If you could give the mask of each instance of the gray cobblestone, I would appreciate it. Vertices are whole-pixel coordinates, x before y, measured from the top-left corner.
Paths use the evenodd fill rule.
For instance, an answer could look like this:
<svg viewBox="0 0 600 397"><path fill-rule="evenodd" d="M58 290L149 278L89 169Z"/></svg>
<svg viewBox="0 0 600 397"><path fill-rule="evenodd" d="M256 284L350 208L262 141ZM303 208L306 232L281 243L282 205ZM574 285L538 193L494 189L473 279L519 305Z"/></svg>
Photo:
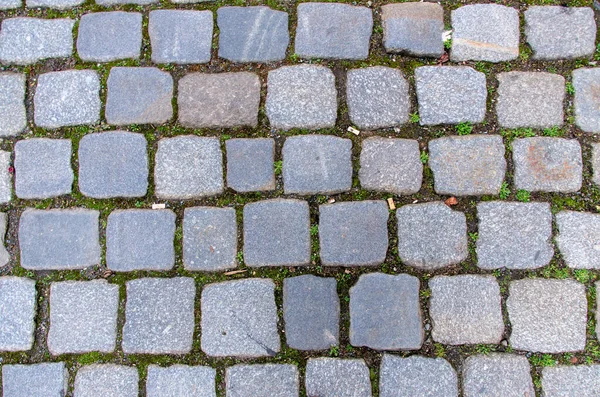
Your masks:
<svg viewBox="0 0 600 397"><path fill-rule="evenodd" d="M27 8L49 8L63 10L74 7L78 6L84 3L85 0L26 0L26 4Z"/></svg>
<svg viewBox="0 0 600 397"><path fill-rule="evenodd" d="M556 242L562 256L566 263L570 268L583 269L600 269L600 247L598 243L600 240L600 215L587 212L562 211L555 215L559 234L556 237Z"/></svg>
<svg viewBox="0 0 600 397"><path fill-rule="evenodd" d="M215 384L216 371L212 368L204 366L173 365L169 367L162 367L152 364L148 366L148 372L146 386L146 397L174 397L178 396L195 397L216 397Z"/></svg>
<svg viewBox="0 0 600 397"><path fill-rule="evenodd" d="M23 351L32 349L34 341L36 306L36 294L35 281L31 279L8 276L0 277L0 351Z"/></svg>
<svg viewBox="0 0 600 397"><path fill-rule="evenodd" d="M371 397L371 385L369 369L363 359L349 359L327 358L311 358L307 361L305 379L307 396L332 397Z"/></svg>
<svg viewBox="0 0 600 397"><path fill-rule="evenodd" d="M299 397L299 374L296 366L288 364L256 364L254 365L237 365L227 368L225 379L227 397L245 397L249 396L258 397Z"/></svg>
<svg viewBox="0 0 600 397"><path fill-rule="evenodd" d="M96 12L83 15L80 20L77 41L77 51L79 56L83 61L98 62L106 62L128 58L139 59L142 45L142 13L111 11L109 12Z"/></svg>
<svg viewBox="0 0 600 397"><path fill-rule="evenodd" d="M25 95L26 79L24 74L10 73L0 73L0 137L6 137L15 136L23 132L27 125L27 121L25 103Z"/></svg>
<svg viewBox="0 0 600 397"><path fill-rule="evenodd" d="M0 10L7 10L21 7L22 5L22 0L0 0Z"/></svg>
<svg viewBox="0 0 600 397"><path fill-rule="evenodd" d="M549 367L542 368L542 389L545 397L561 397L566 396L589 397L596 397L600 388L600 365L594 365L560 366L551 368Z"/></svg>
<svg viewBox="0 0 600 397"><path fill-rule="evenodd" d="M109 364L95 364L82 367L78 370L75 378L74 391L74 397L104 397L108 396L121 397L134 397L138 396L138 388L139 376L136 368L121 365Z"/></svg>
<svg viewBox="0 0 600 397"><path fill-rule="evenodd" d="M63 362L58 362L54 363L45 363L26 365L16 364L2 366L2 379L3 397L62 397L66 395L67 390L68 372Z"/></svg>
<svg viewBox="0 0 600 397"><path fill-rule="evenodd" d="M575 123L581 129L586 132L593 133L600 133L600 99L597 94L600 90L600 68L583 68L572 71L572 83L575 91L574 98Z"/></svg>
<svg viewBox="0 0 600 397"><path fill-rule="evenodd" d="M384 354L381 364L380 371L380 380L379 384L380 392L380 397L434 396L454 397L458 397L458 381L456 371L445 359L439 358L434 359L420 356L400 357L389 354Z"/></svg>
<svg viewBox="0 0 600 397"><path fill-rule="evenodd" d="M274 190L276 186L274 168L275 142L273 139L262 138L248 139L239 138L241 139L230 139L226 141L227 162L227 185L238 192L244 192Z"/></svg>
<svg viewBox="0 0 600 397"><path fill-rule="evenodd" d="M600 143L593 143L590 145L592 148L592 157L591 162L593 174L592 177L592 182L597 185L600 185Z"/></svg>
<svg viewBox="0 0 600 397"><path fill-rule="evenodd" d="M12 184L13 186L12 177L12 173L9 171L11 162L11 153L9 152L0 150L0 203L4 204L9 203L12 199Z"/></svg>
<svg viewBox="0 0 600 397"><path fill-rule="evenodd" d="M465 397L485 397L494 395L510 397L535 396L535 392L530 372L531 371L529 363L526 357L513 354L500 354L497 353L488 355L476 355L468 357L465 361L463 369L463 387Z"/></svg>

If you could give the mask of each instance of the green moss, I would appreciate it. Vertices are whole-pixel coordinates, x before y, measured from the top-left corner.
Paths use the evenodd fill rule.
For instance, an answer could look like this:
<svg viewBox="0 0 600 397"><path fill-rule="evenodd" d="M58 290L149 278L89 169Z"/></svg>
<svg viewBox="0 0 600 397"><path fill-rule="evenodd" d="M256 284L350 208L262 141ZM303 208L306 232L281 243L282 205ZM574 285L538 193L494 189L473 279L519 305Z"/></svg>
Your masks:
<svg viewBox="0 0 600 397"><path fill-rule="evenodd" d="M456 130L458 134L462 136L471 134L473 130L473 127L471 123L467 122L463 122L456 125Z"/></svg>
<svg viewBox="0 0 600 397"><path fill-rule="evenodd" d="M499 195L500 199L505 200L510 196L511 192L511 191L507 182L503 182L499 192Z"/></svg>
<svg viewBox="0 0 600 397"><path fill-rule="evenodd" d="M518 190L516 194L516 198L518 201L525 202L529 202L531 198L531 195L529 191L520 189L521 190Z"/></svg>

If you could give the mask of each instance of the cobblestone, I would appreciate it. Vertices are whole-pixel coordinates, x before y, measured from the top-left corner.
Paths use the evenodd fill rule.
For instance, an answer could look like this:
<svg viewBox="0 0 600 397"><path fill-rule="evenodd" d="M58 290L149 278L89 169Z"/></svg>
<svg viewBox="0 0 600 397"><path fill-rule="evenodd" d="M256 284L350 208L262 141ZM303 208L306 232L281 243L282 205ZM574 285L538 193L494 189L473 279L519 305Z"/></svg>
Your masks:
<svg viewBox="0 0 600 397"><path fill-rule="evenodd" d="M600 239L600 215L584 212L566 211L562 211L555 215L559 234L556 237L556 243L566 263L570 268L583 269L600 269L600 247L598 243Z"/></svg>
<svg viewBox="0 0 600 397"><path fill-rule="evenodd" d="M9 137L18 135L26 128L27 124L25 101L25 95L26 79L24 74L10 73L0 73L0 137Z"/></svg>
<svg viewBox="0 0 600 397"><path fill-rule="evenodd" d="M22 5L22 0L0 0L0 10L7 10L21 7Z"/></svg>
<svg viewBox="0 0 600 397"><path fill-rule="evenodd" d="M296 366L288 364L256 364L254 365L237 365L227 368L225 378L227 397L245 397L249 396L258 397L297 397L299 394L299 374Z"/></svg>
<svg viewBox="0 0 600 397"><path fill-rule="evenodd" d="M12 187L13 183L12 179L12 173L10 172L11 156L10 152L0 150L0 203L4 204L9 203L12 199ZM0 123L1 126L1 120Z"/></svg>
<svg viewBox="0 0 600 397"><path fill-rule="evenodd" d="M600 68L583 68L572 71L572 83L575 91L574 96L574 104L575 122L577 126L585 132L594 133L600 133L600 99L597 94L600 90Z"/></svg>
<svg viewBox="0 0 600 397"><path fill-rule="evenodd" d="M497 353L488 355L476 355L468 357L465 361L463 369L463 387L465 397L483 397L495 395L500 395L510 397L531 396L535 396L535 392L530 372L530 367L529 362L526 357L512 354L500 354Z"/></svg>
<svg viewBox="0 0 600 397"><path fill-rule="evenodd" d="M204 366L173 365L169 367L161 367L157 365L149 365L146 386L146 397L169 397L178 396L201 397L216 397L215 384L216 371L212 368Z"/></svg>
<svg viewBox="0 0 600 397"><path fill-rule="evenodd" d="M593 143L589 146L591 146L592 150L592 155L591 162L593 174L592 177L592 182L597 185L600 185L600 143Z"/></svg>
<svg viewBox="0 0 600 397"><path fill-rule="evenodd" d="M3 397L61 397L66 396L68 376L67 370L63 362L58 362L54 363L44 363L27 365L15 364L2 366L2 379Z"/></svg>
<svg viewBox="0 0 600 397"><path fill-rule="evenodd" d="M307 396L334 397L371 397L371 386L369 369L362 359L315 358L314 358L311 358L307 361L305 378L306 390Z"/></svg>
<svg viewBox="0 0 600 397"><path fill-rule="evenodd" d="M227 164L227 186L238 192L245 192L274 190L276 186L274 168L275 140L266 138L247 139L240 138L226 140Z"/></svg>
<svg viewBox="0 0 600 397"><path fill-rule="evenodd" d="M83 15L80 20L77 39L77 54L83 61L94 62L106 62L129 58L134 59L140 58L142 43L142 13L111 11L90 13Z"/></svg>
<svg viewBox="0 0 600 397"><path fill-rule="evenodd" d="M542 368L542 389L545 397L550 397L572 396L583 397L594 397L600 389L600 365L594 365L560 366L551 368L549 367Z"/></svg>
<svg viewBox="0 0 600 397"><path fill-rule="evenodd" d="M36 303L36 294L35 281L25 278L5 276L0 278L0 351L24 351L32 348L34 341L35 325Z"/></svg>
<svg viewBox="0 0 600 397"><path fill-rule="evenodd" d="M96 364L83 367L79 369L75 378L74 393L74 397L101 397L105 396L134 397L138 396L138 388L139 376L136 368L121 365L109 364Z"/></svg>
<svg viewBox="0 0 600 397"><path fill-rule="evenodd" d="M43 8L49 8L63 10L77 6L83 4L85 0L26 0L26 4L28 8L34 8L38 7Z"/></svg>

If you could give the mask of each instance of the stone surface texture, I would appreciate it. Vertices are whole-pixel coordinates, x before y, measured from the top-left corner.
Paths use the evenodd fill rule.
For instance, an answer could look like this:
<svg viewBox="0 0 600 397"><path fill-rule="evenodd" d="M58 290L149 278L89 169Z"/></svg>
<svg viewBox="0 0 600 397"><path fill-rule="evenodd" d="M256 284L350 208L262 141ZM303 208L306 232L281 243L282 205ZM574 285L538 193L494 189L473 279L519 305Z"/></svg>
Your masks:
<svg viewBox="0 0 600 397"><path fill-rule="evenodd" d="M306 390L307 396L333 397L371 397L371 385L369 369L363 359L314 358L307 360L305 378Z"/></svg>
<svg viewBox="0 0 600 397"><path fill-rule="evenodd" d="M55 363L45 363L26 365L16 364L2 366L2 388L4 397L64 397L67 391L68 373L63 362L57 362Z"/></svg>
<svg viewBox="0 0 600 397"><path fill-rule="evenodd" d="M546 367L542 369L542 388L545 397L561 397L566 396L589 397L596 397L600 388L600 365L596 364L594 365L560 366L556 367Z"/></svg>
<svg viewBox="0 0 600 397"><path fill-rule="evenodd" d="M25 278L9 276L0 277L0 351L24 351L32 348L34 342L36 303L36 294L35 281Z"/></svg>
<svg viewBox="0 0 600 397"><path fill-rule="evenodd" d="M499 396L512 397L535 396L535 391L530 372L530 367L529 362L526 357L513 354L506 354L495 353L488 355L476 355L468 357L465 361L463 368L463 388L465 397L476 397Z"/></svg>
<svg viewBox="0 0 600 397"><path fill-rule="evenodd" d="M138 59L141 53L142 43L142 14L134 12L112 11L108 12L97 12L84 14L80 20L77 39L77 54L83 61L94 62L106 62L129 58Z"/></svg>
<svg viewBox="0 0 600 397"><path fill-rule="evenodd" d="M289 364L268 364L246 365L241 364L227 368L225 376L226 390L227 397L299 397L299 374L296 366Z"/></svg>
<svg viewBox="0 0 600 397"><path fill-rule="evenodd" d="M11 160L11 153L9 152L0 150L0 203L4 204L10 202L12 198L13 184L12 179L13 181L12 173L10 172Z"/></svg>
<svg viewBox="0 0 600 397"><path fill-rule="evenodd" d="M85 0L26 0L26 6L29 8L34 8L38 7L43 8L49 8L62 10L74 7L83 4Z"/></svg>
<svg viewBox="0 0 600 397"><path fill-rule="evenodd" d="M138 394L138 388L139 376L136 368L127 366L111 364L95 364L81 367L77 372L74 385L74 397L101 397L105 396L126 397L136 397Z"/></svg>
<svg viewBox="0 0 600 397"><path fill-rule="evenodd" d="M600 133L600 97L598 93L600 92L600 68L583 68L572 71L572 83L575 91L574 96L574 104L575 122L578 127L584 131L590 133Z"/></svg>
<svg viewBox="0 0 600 397"><path fill-rule="evenodd" d="M216 389L215 384L216 370L210 367L202 366L173 365L169 367L162 367L152 364L148 366L148 372L146 386L146 397L174 397L178 396L195 397L216 397Z"/></svg>
<svg viewBox="0 0 600 397"><path fill-rule="evenodd" d="M600 269L600 215L588 212L562 211L556 214L556 222L558 229L558 233L556 237L556 242L562 256L566 263L570 268L581 269Z"/></svg>
<svg viewBox="0 0 600 397"><path fill-rule="evenodd" d="M27 120L25 102L25 95L26 79L24 74L4 72L0 74L0 137L9 137L18 135L27 127Z"/></svg>
<svg viewBox="0 0 600 397"><path fill-rule="evenodd" d="M22 5L22 0L0 0L0 10L7 10L21 7Z"/></svg>
<svg viewBox="0 0 600 397"><path fill-rule="evenodd" d="M591 162L593 174L592 177L592 182L597 185L600 185L600 143L591 143L592 153Z"/></svg>
<svg viewBox="0 0 600 397"><path fill-rule="evenodd" d="M227 186L238 192L267 191L275 189L276 185L274 168L275 142L272 138L238 138L226 140L227 164Z"/></svg>

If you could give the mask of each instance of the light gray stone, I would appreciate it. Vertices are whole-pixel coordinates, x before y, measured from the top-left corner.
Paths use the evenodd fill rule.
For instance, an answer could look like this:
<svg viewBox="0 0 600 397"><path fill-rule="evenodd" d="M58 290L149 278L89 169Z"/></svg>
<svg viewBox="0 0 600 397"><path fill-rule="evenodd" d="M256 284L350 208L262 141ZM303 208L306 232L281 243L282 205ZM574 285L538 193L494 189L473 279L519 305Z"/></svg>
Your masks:
<svg viewBox="0 0 600 397"><path fill-rule="evenodd" d="M15 364L2 366L2 379L3 397L64 397L67 391L68 373L63 362L57 362L55 363L44 363L27 365Z"/></svg>
<svg viewBox="0 0 600 397"><path fill-rule="evenodd" d="M596 294L596 311L595 316L597 324L598 323L600 319L600 294ZM598 326L596 329L596 336L599 341L600 339L600 329ZM596 292L600 290L600 281L595 283Z"/></svg>
<svg viewBox="0 0 600 397"><path fill-rule="evenodd" d="M11 153L9 152L0 150L0 203L5 204L10 202L12 198L12 184L13 186L12 177L12 173L10 172L11 160Z"/></svg>
<svg viewBox="0 0 600 397"><path fill-rule="evenodd" d="M596 397L600 388L600 365L594 365L560 366L556 367L546 367L542 369L542 389L545 397L563 397L567 396L588 397Z"/></svg>
<svg viewBox="0 0 600 397"><path fill-rule="evenodd" d="M378 350L420 350L424 338L421 310L419 300L419 287L420 283L418 278L407 274L391 275L380 273L362 274L357 282L350 290L350 343L354 346L363 346Z"/></svg>
<svg viewBox="0 0 600 397"><path fill-rule="evenodd" d="M283 60L286 55L286 51L289 44L288 13L262 6L246 7L231 7L227 6L218 8L217 15L217 22L219 30L219 57L235 62L269 62Z"/></svg>
<svg viewBox="0 0 600 397"><path fill-rule="evenodd" d="M334 127L337 116L337 92L335 84L335 78L331 70L327 67L315 65L295 65L291 66L284 66L268 72L267 94L265 108L271 127L275 129L286 130L294 128L314 129Z"/></svg>
<svg viewBox="0 0 600 397"><path fill-rule="evenodd" d="M128 210L115 210L109 214L106 229L106 263L108 268L114 271L123 272L138 270L170 270L175 264L174 240L176 215L171 209L158 210L146 209L130 209Z"/></svg>
<svg viewBox="0 0 600 397"><path fill-rule="evenodd" d="M146 386L146 397L175 397L179 396L194 397L216 397L215 384L216 370L210 367L202 366L173 365L169 367L162 367L152 364L148 366L148 372Z"/></svg>
<svg viewBox="0 0 600 397"><path fill-rule="evenodd" d="M592 157L591 162L593 174L592 178L592 182L597 185L600 185L600 143L591 143L592 151Z"/></svg>
<svg viewBox="0 0 600 397"><path fill-rule="evenodd" d="M3 19L0 31L0 62L7 64L28 65L49 58L66 58L71 56L73 51L73 39L72 30L75 23L74 19L43 19L23 17Z"/></svg>
<svg viewBox="0 0 600 397"><path fill-rule="evenodd" d="M456 276L436 276L428 282L431 293L429 312L433 324L432 337L436 342L453 345L474 344L499 344L504 332L504 324L502 314L500 290L498 283L494 276L466 275L458 275Z"/></svg>
<svg viewBox="0 0 600 397"><path fill-rule="evenodd" d="M234 208L196 207L184 209L183 230L183 263L186 270L216 271L230 269L237 267L237 232L236 213Z"/></svg>
<svg viewBox="0 0 600 397"><path fill-rule="evenodd" d="M326 358L322 357L320 358L311 358L307 361L305 378L306 392L308 396L330 397L372 397L371 389L370 372L364 360L360 359L348 359Z"/></svg>
<svg viewBox="0 0 600 397"><path fill-rule="evenodd" d="M296 366L289 364L257 364L255 365L237 365L227 368L225 379L227 397L299 397L299 374Z"/></svg>
<svg viewBox="0 0 600 397"><path fill-rule="evenodd" d="M62 10L78 6L84 3L85 0L26 0L26 4L27 8L49 8Z"/></svg>
<svg viewBox="0 0 600 397"><path fill-rule="evenodd" d="M525 19L525 34L527 42L531 47L534 53L533 58L543 60L568 59L592 56L595 50L596 26L594 11L589 7L534 6L530 6L524 13Z"/></svg>
<svg viewBox="0 0 600 397"><path fill-rule="evenodd" d="M463 388L465 397L476 397L499 396L512 397L535 396L535 392L530 372L531 371L529 363L526 357L513 354L496 354L470 356L465 360L463 368Z"/></svg>
<svg viewBox="0 0 600 397"><path fill-rule="evenodd" d="M572 71L572 83L575 91L574 98L574 104L575 122L577 126L585 132L594 133L600 133L600 68L583 68Z"/></svg>
<svg viewBox="0 0 600 397"><path fill-rule="evenodd" d="M451 210L448 206L441 202L431 202L401 206L396 211L398 242L398 254L402 262L410 266L426 270L432 270L459 263L465 260L468 256L467 228L465 215L461 212Z"/></svg>
<svg viewBox="0 0 600 397"><path fill-rule="evenodd" d="M587 302L585 289L584 285L574 280L542 279L530 279L527 278L510 282L509 295L506 303L512 330L510 337L510 345L515 349L546 353L556 353L578 351L584 350L586 343Z"/></svg>
<svg viewBox="0 0 600 397"><path fill-rule="evenodd" d="M137 368L127 366L111 364L94 364L82 367L78 370L75 378L74 391L74 397L104 397L108 396L115 397L134 397L138 396L138 387L139 377Z"/></svg>
<svg viewBox="0 0 600 397"><path fill-rule="evenodd" d="M6 232L8 224L8 217L6 213L0 212L0 268L7 265L10 260L10 255L5 246L5 240Z"/></svg>
<svg viewBox="0 0 600 397"><path fill-rule="evenodd" d="M185 277L176 277L174 278L146 278L131 280L126 283L127 291L127 297L122 346L124 353L153 354L185 354L190 352L192 347L194 328L194 304L196 295L194 279Z"/></svg>
<svg viewBox="0 0 600 397"><path fill-rule="evenodd" d="M283 312L285 328L286 344L291 348L301 350L325 350L339 343L339 332L340 302L337 294L335 278L323 278L312 275L303 275L284 279L283 286Z"/></svg>
<svg viewBox="0 0 600 397"><path fill-rule="evenodd" d="M408 83L400 70L381 66L349 70L347 74L346 91L346 97L350 119L356 126L362 129L374 129L397 126L408 122L410 109L410 99L408 91Z"/></svg>
<svg viewBox="0 0 600 397"><path fill-rule="evenodd" d="M11 73L5 72L0 74L0 137L9 137L19 135L27 126L27 121L25 103L25 97L26 79L24 74Z"/></svg>
<svg viewBox="0 0 600 397"><path fill-rule="evenodd" d="M516 188L529 191L560 192L566 193L579 191L582 185L582 160L581 147L577 139L570 139L543 137L533 137L531 138L516 139L513 143L514 183Z"/></svg>
<svg viewBox="0 0 600 397"><path fill-rule="evenodd" d="M212 357L224 357L228 356L249 357L275 356L280 351L280 339L277 329L277 308L275 303L274 290L275 286L272 280L268 279L249 278L241 280L228 281L205 286L202 292L201 303L201 329L201 344L203 352ZM259 396L254 391L244 395ZM280 380L272 385L282 384ZM265 396L272 396L268 392ZM263 390L261 388L251 390Z"/></svg>
<svg viewBox="0 0 600 397"><path fill-rule="evenodd" d="M106 62L128 58L139 59L142 46L142 14L134 12L111 11L109 12L96 12L84 14L80 19L76 46L78 55L83 61L94 62Z"/></svg>
<svg viewBox="0 0 600 397"><path fill-rule="evenodd" d="M588 212L562 211L555 215L559 234L556 237L556 243L566 264L571 268L580 269L600 269L600 215Z"/></svg>
<svg viewBox="0 0 600 397"><path fill-rule="evenodd" d="M154 10L149 13L148 31L152 50L152 62L159 63L192 64L209 62L211 58L213 29L213 15L211 11L181 10Z"/></svg>
<svg viewBox="0 0 600 397"><path fill-rule="evenodd" d="M79 173L78 178L79 189L82 194L95 198L134 197L142 197L146 195L148 184L148 166L147 143L143 134L123 131L110 131L98 133L87 134L80 140L78 152Z"/></svg>
<svg viewBox="0 0 600 397"><path fill-rule="evenodd" d="M155 160L154 180L155 186L155 193L159 198L168 199L189 199L222 194L224 186L223 176L222 153L219 138L213 137L201 137L190 135L173 137L159 140Z"/></svg>
<svg viewBox="0 0 600 397"><path fill-rule="evenodd" d="M276 186L274 168L275 141L269 138L241 139L230 139L226 141L227 163L227 182L228 186L238 192L244 192L274 190Z"/></svg>
<svg viewBox="0 0 600 397"><path fill-rule="evenodd" d="M22 6L22 0L0 0L0 10L6 10L11 9L18 8Z"/></svg>
<svg viewBox="0 0 600 397"><path fill-rule="evenodd" d="M20 252L20 265L26 269L37 270L80 269L100 264L99 223L99 211L80 208L41 210L28 208L21 214L18 233Z"/></svg>
<svg viewBox="0 0 600 397"><path fill-rule="evenodd" d="M285 193L306 195L317 194L334 194L350 190L352 185L352 143L350 139L337 137L329 135L305 135L288 137L283 145L282 154L283 159L282 170Z"/></svg>
<svg viewBox="0 0 600 397"><path fill-rule="evenodd" d="M35 281L25 278L7 276L5 277L0 277L0 351L23 351L32 349L34 340L36 305L36 296Z"/></svg>
<svg viewBox="0 0 600 397"><path fill-rule="evenodd" d="M243 211L244 259L245 264L251 267L272 266L297 266L308 265L310 261L310 252L311 248L309 227L310 227L309 207L306 201L291 199L272 199L246 204Z"/></svg>
<svg viewBox="0 0 600 397"><path fill-rule="evenodd" d="M135 4L143 6L144 5L154 4L159 3L159 0L95 0L96 4L107 7L124 4Z"/></svg>

